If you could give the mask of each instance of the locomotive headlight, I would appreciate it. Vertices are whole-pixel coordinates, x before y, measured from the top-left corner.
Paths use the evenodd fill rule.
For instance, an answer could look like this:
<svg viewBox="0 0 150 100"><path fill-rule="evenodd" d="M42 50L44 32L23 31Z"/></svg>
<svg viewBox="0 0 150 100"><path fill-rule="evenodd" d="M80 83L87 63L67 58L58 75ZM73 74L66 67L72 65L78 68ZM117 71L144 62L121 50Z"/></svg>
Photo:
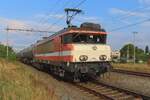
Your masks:
<svg viewBox="0 0 150 100"><path fill-rule="evenodd" d="M87 61L88 60L88 56L84 55L81 55L79 58L80 61Z"/></svg>
<svg viewBox="0 0 150 100"><path fill-rule="evenodd" d="M107 56L106 55L102 55L98 58L101 60L106 60L107 58Z"/></svg>

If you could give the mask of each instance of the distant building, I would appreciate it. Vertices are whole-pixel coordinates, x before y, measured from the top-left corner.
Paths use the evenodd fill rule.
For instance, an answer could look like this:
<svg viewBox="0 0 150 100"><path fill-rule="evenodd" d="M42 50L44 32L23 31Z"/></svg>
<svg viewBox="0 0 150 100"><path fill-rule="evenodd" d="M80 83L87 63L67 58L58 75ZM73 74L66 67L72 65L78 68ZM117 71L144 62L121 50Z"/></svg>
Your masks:
<svg viewBox="0 0 150 100"><path fill-rule="evenodd" d="M121 54L120 51L116 50L114 51L112 51L111 55L113 63L114 62L120 62L120 58Z"/></svg>

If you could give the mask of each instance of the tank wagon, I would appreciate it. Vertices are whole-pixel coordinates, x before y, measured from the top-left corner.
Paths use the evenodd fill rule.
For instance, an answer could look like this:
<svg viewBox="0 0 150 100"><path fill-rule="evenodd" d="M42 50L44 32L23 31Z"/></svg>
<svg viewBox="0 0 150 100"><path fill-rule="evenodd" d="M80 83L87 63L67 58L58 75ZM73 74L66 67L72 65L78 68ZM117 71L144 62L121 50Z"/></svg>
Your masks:
<svg viewBox="0 0 150 100"><path fill-rule="evenodd" d="M85 23L81 24L79 28L74 26L66 28L44 39L39 41L30 47L25 49L21 51L18 55L21 60L26 63L37 64L41 65L43 69L45 68L48 70L61 77L67 77L71 77L69 78L75 81L89 77L95 77L95 78L108 71L108 70L111 66L110 67L111 55L111 50L110 46L106 44L107 38L107 33L104 29L103 30L99 24L89 23Z"/></svg>

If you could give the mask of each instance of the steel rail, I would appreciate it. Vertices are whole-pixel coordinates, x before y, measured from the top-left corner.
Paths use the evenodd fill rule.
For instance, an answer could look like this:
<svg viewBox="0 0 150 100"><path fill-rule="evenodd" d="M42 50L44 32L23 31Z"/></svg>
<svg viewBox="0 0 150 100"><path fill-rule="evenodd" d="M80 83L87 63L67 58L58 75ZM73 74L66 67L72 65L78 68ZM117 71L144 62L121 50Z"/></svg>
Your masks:
<svg viewBox="0 0 150 100"><path fill-rule="evenodd" d="M125 74L132 75L145 77L149 77L150 79L150 73L138 72L134 71L130 71L118 69L112 69L112 72L122 73Z"/></svg>
<svg viewBox="0 0 150 100"><path fill-rule="evenodd" d="M92 82L98 85L102 85L105 86L114 90L119 90L117 91L123 92L129 95L133 95L134 97L141 98L144 100L150 100L150 96L145 95L134 92L129 90L120 88L107 84L103 82L98 81L94 81Z"/></svg>
<svg viewBox="0 0 150 100"><path fill-rule="evenodd" d="M117 97L109 96L112 94L109 94L110 91L112 92L114 91L118 91L118 92L114 94L116 95L120 93L123 93L123 96L121 97L127 97L128 99L128 96L132 98L136 98L138 100L150 100L150 97L148 96L147 96L140 94L127 90L112 86L98 81L94 81L89 83L95 84L97 87L105 87L105 89L99 90L98 89L100 88L97 88L97 91L95 88L89 87L91 88L87 87L83 82L83 84L73 83L72 84L78 88L86 92L88 92L88 93L98 97L103 98L107 100L116 100ZM108 93L107 95L107 92L103 93L105 92L101 92L99 91L104 91L108 89L110 89L110 90ZM118 98L121 98L119 95ZM126 99L121 99L124 100Z"/></svg>

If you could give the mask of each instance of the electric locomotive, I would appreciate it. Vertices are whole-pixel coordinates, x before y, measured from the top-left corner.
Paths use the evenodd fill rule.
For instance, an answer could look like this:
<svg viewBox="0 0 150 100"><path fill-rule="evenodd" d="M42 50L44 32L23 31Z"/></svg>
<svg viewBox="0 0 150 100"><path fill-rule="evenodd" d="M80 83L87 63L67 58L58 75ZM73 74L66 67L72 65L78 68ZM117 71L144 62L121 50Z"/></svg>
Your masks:
<svg viewBox="0 0 150 100"><path fill-rule="evenodd" d="M80 27L72 26L67 27L56 33L48 37L44 38L28 48L21 51L18 55L24 63L36 64L40 65L40 68L49 70L52 73L61 77L70 77L68 78L74 81L77 81L91 77L97 78L98 77L102 74L106 72L111 68L110 64L111 58L111 50L110 46L106 44L107 40L107 32L98 24L86 22L80 25Z"/></svg>

